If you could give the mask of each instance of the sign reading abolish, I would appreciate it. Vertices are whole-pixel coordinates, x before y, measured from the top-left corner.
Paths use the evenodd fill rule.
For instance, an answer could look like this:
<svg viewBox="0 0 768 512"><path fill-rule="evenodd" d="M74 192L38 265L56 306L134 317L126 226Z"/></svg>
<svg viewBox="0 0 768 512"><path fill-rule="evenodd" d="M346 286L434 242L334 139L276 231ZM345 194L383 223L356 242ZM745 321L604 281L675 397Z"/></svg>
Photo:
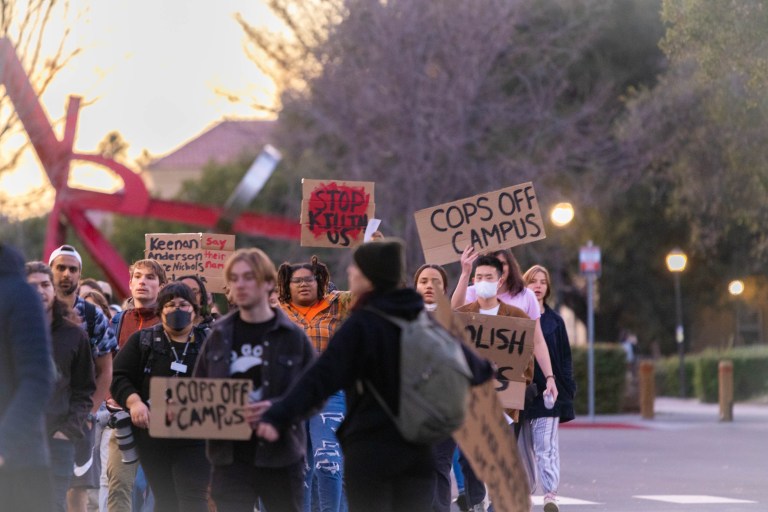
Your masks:
<svg viewBox="0 0 768 512"><path fill-rule="evenodd" d="M150 381L150 436L164 438L223 439L246 440L251 437L252 429L245 420L245 408L252 385L252 381L245 379L220 379L198 378L152 377Z"/></svg>
<svg viewBox="0 0 768 512"><path fill-rule="evenodd" d="M525 318L456 312L455 315L459 322L464 325L466 338L480 355L494 362L498 368L498 380L497 389L501 403L506 408L523 410L524 406L525 390L526 386L524 372L529 364L533 353L535 321Z"/></svg>
<svg viewBox="0 0 768 512"><path fill-rule="evenodd" d="M492 382L488 382L480 386L473 387L464 424L453 436L480 480L486 483L495 511L524 511L531 510L530 493L527 476L520 460L513 431L507 423Z"/></svg>
<svg viewBox="0 0 768 512"><path fill-rule="evenodd" d="M532 182L526 183L421 210L414 214L426 262L437 264L445 264L460 260L460 256L467 245L473 245L478 252L486 252L516 246L545 238L544 226Z"/></svg>
<svg viewBox="0 0 768 512"><path fill-rule="evenodd" d="M175 280L184 275L194 274L200 277L206 284L207 291L223 293L225 284L224 265L227 258L235 249L235 235L200 233L183 233L179 234L159 233L145 234L145 257L156 260L166 270L166 276L169 281Z"/></svg>
<svg viewBox="0 0 768 512"><path fill-rule="evenodd" d="M369 219L374 217L375 206L374 197L374 182L331 181L302 179L301 234L301 246L341 248L352 247L363 243L364 235Z"/></svg>

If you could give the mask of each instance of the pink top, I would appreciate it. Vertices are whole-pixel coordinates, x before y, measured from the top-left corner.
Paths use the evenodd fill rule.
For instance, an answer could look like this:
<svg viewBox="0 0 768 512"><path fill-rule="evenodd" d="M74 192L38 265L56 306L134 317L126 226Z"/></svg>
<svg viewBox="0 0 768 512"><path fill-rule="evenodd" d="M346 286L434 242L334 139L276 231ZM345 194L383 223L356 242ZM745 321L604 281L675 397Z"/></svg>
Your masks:
<svg viewBox="0 0 768 512"><path fill-rule="evenodd" d="M535 295L530 289L524 287L523 291L512 297L508 291L496 296L500 301L523 310L531 319L536 320L541 316L539 305ZM467 289L465 300L465 304L471 303L475 301L477 297L474 285L470 285Z"/></svg>

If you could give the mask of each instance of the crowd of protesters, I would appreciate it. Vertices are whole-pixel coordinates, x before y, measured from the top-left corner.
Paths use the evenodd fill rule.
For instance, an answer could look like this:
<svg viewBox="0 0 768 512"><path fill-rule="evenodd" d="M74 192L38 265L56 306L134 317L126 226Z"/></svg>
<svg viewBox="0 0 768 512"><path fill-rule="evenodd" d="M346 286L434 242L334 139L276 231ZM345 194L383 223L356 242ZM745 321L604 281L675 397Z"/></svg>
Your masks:
<svg viewBox="0 0 768 512"><path fill-rule="evenodd" d="M446 269L429 263L406 277L404 243L377 235L378 240L357 246L346 271L349 291L337 291L328 268L314 256L307 262L283 263L279 267L259 248L238 249L225 262L226 295L216 302L199 275L187 275L169 283L162 265L150 258L134 262L126 276L130 296L117 305L108 284L84 277L83 261L76 248L65 244L48 255L47 261L24 261L16 250L0 242L0 495L9 510L86 512L201 511L313 512L378 511L446 512L452 509L451 472L459 484L458 508L475 512L493 510L491 497L452 437L431 444L406 441L391 416L398 414L400 391L400 328L387 315L411 322L426 310L436 323L440 310L534 319L534 351L525 374L528 386L524 411L506 410L531 487L543 491L545 512L558 512L559 459L558 425L573 418L574 383L569 342L561 317L545 303L552 290L548 270L537 264L524 274L510 250L479 255L470 245L461 256L461 273L452 295ZM233 378L250 380L254 387L244 415L253 432L248 440L167 439L149 436L151 377ZM495 366L461 343L474 386L493 378ZM463 328L455 322L445 328L459 339ZM135 443L127 447L121 429L131 432Z"/></svg>

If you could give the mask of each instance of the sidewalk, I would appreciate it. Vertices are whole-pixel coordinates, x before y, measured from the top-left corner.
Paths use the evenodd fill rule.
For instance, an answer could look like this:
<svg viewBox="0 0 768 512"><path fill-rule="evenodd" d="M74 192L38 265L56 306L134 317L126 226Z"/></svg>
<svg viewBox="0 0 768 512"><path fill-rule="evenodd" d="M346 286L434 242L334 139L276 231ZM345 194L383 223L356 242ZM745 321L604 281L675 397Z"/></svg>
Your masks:
<svg viewBox="0 0 768 512"><path fill-rule="evenodd" d="M596 415L592 422L587 415L579 415L575 421L564 424L560 428L604 428L627 429L649 429L682 428L698 425L710 425L720 423L719 416L719 404L702 403L697 399L683 399L667 397L658 397L655 401L655 418L651 420L642 419L639 413L632 414ZM736 403L734 407L733 416L733 423L764 423L768 427L768 405L758 404L742 404Z"/></svg>

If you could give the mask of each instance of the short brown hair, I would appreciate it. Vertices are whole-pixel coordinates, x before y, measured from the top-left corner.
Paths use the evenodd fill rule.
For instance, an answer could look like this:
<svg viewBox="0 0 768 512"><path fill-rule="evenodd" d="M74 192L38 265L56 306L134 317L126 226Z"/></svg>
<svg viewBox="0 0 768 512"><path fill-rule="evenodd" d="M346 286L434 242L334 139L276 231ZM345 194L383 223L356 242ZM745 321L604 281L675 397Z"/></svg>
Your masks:
<svg viewBox="0 0 768 512"><path fill-rule="evenodd" d="M136 261L130 266L129 271L129 281L131 281L134 270L139 267L149 267L158 277L160 285L164 285L167 283L167 279L165 271L163 267L156 260L152 259L141 259Z"/></svg>
<svg viewBox="0 0 768 512"><path fill-rule="evenodd" d="M265 252L257 248L243 248L236 251L230 256L226 262L224 271L226 282L230 282L230 274L232 267L236 262L241 261L245 262L252 270L255 274L256 280L261 282L276 283L277 277L277 272L273 261L269 258Z"/></svg>

